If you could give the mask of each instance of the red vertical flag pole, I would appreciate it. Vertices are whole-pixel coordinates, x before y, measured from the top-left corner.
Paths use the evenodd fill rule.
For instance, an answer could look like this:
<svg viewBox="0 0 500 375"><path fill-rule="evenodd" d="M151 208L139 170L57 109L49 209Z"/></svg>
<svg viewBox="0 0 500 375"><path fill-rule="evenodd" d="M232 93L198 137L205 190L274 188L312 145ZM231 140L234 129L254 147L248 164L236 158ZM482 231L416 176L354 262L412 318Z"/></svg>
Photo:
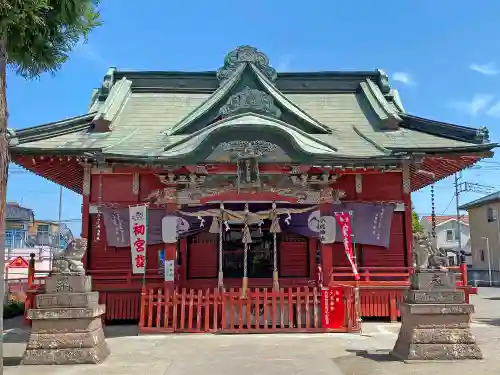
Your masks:
<svg viewBox="0 0 500 375"><path fill-rule="evenodd" d="M359 325L361 334L361 327L362 329L361 320L361 315L360 296L360 292L359 283L360 277L355 278L355 298L356 316L356 320ZM351 226L351 232L353 251L353 257L354 263L357 267L357 262L356 241L355 234L354 219L353 214L354 216L354 211L349 211Z"/></svg>
<svg viewBox="0 0 500 375"><path fill-rule="evenodd" d="M355 309L355 316L356 322L358 325L360 321L359 290L359 281L360 277L359 273L357 269L356 260L354 235L353 230L352 221L353 211L347 212L336 212L335 215L336 220L340 228L341 235L346 255L351 266L355 282L355 293L354 297Z"/></svg>

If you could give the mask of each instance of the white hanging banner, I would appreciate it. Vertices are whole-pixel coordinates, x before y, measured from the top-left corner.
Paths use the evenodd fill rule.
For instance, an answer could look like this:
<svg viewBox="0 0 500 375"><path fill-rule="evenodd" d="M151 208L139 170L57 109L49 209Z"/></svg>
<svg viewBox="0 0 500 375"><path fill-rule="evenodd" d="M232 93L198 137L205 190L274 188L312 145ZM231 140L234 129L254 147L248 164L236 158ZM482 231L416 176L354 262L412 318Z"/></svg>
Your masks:
<svg viewBox="0 0 500 375"><path fill-rule="evenodd" d="M129 209L130 236L131 250L132 270L133 274L144 274L146 267L147 230L147 205L139 205L137 206L130 206Z"/></svg>

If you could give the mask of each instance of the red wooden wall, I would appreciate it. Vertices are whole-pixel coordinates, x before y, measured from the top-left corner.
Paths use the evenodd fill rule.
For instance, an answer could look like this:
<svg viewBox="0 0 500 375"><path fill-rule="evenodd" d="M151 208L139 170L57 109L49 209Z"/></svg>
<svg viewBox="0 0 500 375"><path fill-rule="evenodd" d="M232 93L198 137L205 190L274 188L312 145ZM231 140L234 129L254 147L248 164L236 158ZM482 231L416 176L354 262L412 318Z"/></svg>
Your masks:
<svg viewBox="0 0 500 375"><path fill-rule="evenodd" d="M407 212L394 212L391 228L390 243L389 249L375 246L356 244L356 248L357 263L359 267L410 267L408 259L406 228L408 224L411 228L411 221L407 222ZM362 178L362 191L356 194L355 175L349 175L341 177L338 182L338 187L347 193L346 201L375 202L405 202L406 198L403 193L402 184L402 174L397 172L389 172L382 174L365 174ZM342 244L336 243L332 245L327 245L325 251L332 251L332 255L333 271L335 272L335 267L350 267Z"/></svg>
<svg viewBox="0 0 500 375"><path fill-rule="evenodd" d="M308 247L310 240L301 236L289 235L282 233L279 243L278 256L278 266L280 277L296 277L300 278L306 277L314 279L310 272L310 258L308 250Z"/></svg>
<svg viewBox="0 0 500 375"><path fill-rule="evenodd" d="M187 270L187 276L190 278L217 278L218 272L218 235L208 232L204 232L191 237L186 240L188 242L186 258L187 259L187 263L185 267Z"/></svg>
<svg viewBox="0 0 500 375"><path fill-rule="evenodd" d="M164 187L155 175L141 174L139 186L139 194L133 194L133 174L94 175L92 177L90 204L103 204L116 203L125 205L143 202L153 189L158 189ZM357 245L356 250L359 266L364 267L386 266L393 267L409 266L405 232L412 223L407 221L408 213L395 212L392 224L390 245L388 249L364 245ZM347 193L346 201L405 201L410 198L403 196L401 173L389 172L382 174L365 174L362 178L362 191L356 194L355 175L346 175L341 177L335 187L343 190ZM186 280L187 264L189 264L191 277L217 278L217 236L213 234L210 239L195 238L193 243L189 244L190 252L185 241L180 243L182 260L182 265L179 270L181 280ZM100 241L96 240L96 215L91 215L91 239L88 263L88 270L110 270L131 272L130 252L128 248L113 248L106 245L104 225L101 217ZM316 241L309 241L309 263L307 259L306 242L287 240L286 245L280 246L279 263L282 276L296 276L306 274L307 264L310 268L310 279L314 279ZM332 252L333 266L349 266L341 243L324 248ZM148 246L147 269L158 269L158 252L163 245ZM103 189L98 189L101 181Z"/></svg>

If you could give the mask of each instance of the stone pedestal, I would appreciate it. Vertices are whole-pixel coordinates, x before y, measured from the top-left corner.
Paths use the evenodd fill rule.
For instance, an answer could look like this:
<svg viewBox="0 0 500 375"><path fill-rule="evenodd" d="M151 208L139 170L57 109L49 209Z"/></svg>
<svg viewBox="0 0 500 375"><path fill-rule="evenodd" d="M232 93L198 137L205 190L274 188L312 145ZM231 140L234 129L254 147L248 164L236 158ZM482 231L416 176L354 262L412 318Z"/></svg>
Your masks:
<svg viewBox="0 0 500 375"><path fill-rule="evenodd" d="M36 309L29 310L28 316L32 321L32 329L22 361L23 365L53 365L76 364L96 364L101 362L110 354L105 338L102 326L101 317L105 312L105 306L98 303L99 293L91 291L91 276L75 275L56 275L47 278L45 294L37 295L36 300Z"/></svg>
<svg viewBox="0 0 500 375"><path fill-rule="evenodd" d="M412 278L410 290L406 294L400 308L402 323L398 338L392 352L395 357L408 362L426 360L445 360L482 359L482 354L471 331L470 326L471 315L474 311L474 306L465 302L465 295L463 291L455 289L455 276L451 272L429 270L417 272Z"/></svg>

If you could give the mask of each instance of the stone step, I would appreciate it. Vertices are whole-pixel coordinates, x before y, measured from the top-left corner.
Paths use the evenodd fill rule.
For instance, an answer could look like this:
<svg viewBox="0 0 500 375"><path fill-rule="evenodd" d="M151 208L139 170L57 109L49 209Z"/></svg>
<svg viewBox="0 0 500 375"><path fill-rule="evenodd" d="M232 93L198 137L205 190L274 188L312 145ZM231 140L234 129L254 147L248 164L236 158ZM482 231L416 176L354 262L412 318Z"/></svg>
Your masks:
<svg viewBox="0 0 500 375"><path fill-rule="evenodd" d="M404 343L399 343L399 338L391 354L400 359L407 361L433 361L454 360L477 359L484 359L481 352L477 345L473 344L462 344L458 343L452 344L413 344L407 345Z"/></svg>
<svg viewBox="0 0 500 375"><path fill-rule="evenodd" d="M108 357L110 353L107 345L105 342L100 345L92 348L73 348L53 350L54 349L27 349L23 357L21 364L26 365L57 365L80 364L98 364Z"/></svg>
<svg viewBox="0 0 500 375"><path fill-rule="evenodd" d="M53 349L88 348L100 345L105 341L105 336L102 327L89 332L75 333L32 333L29 338L27 346L27 349Z"/></svg>
<svg viewBox="0 0 500 375"><path fill-rule="evenodd" d="M40 309L30 309L27 314L29 319L34 320L46 320L69 319L94 318L103 315L105 312L105 305L97 305L97 306L85 308L64 308Z"/></svg>
<svg viewBox="0 0 500 375"><path fill-rule="evenodd" d="M99 299L99 292L84 292L82 293L51 293L41 294L36 296L36 305L38 309L43 309L59 307L70 307L74 308L81 307L92 307L98 305Z"/></svg>

